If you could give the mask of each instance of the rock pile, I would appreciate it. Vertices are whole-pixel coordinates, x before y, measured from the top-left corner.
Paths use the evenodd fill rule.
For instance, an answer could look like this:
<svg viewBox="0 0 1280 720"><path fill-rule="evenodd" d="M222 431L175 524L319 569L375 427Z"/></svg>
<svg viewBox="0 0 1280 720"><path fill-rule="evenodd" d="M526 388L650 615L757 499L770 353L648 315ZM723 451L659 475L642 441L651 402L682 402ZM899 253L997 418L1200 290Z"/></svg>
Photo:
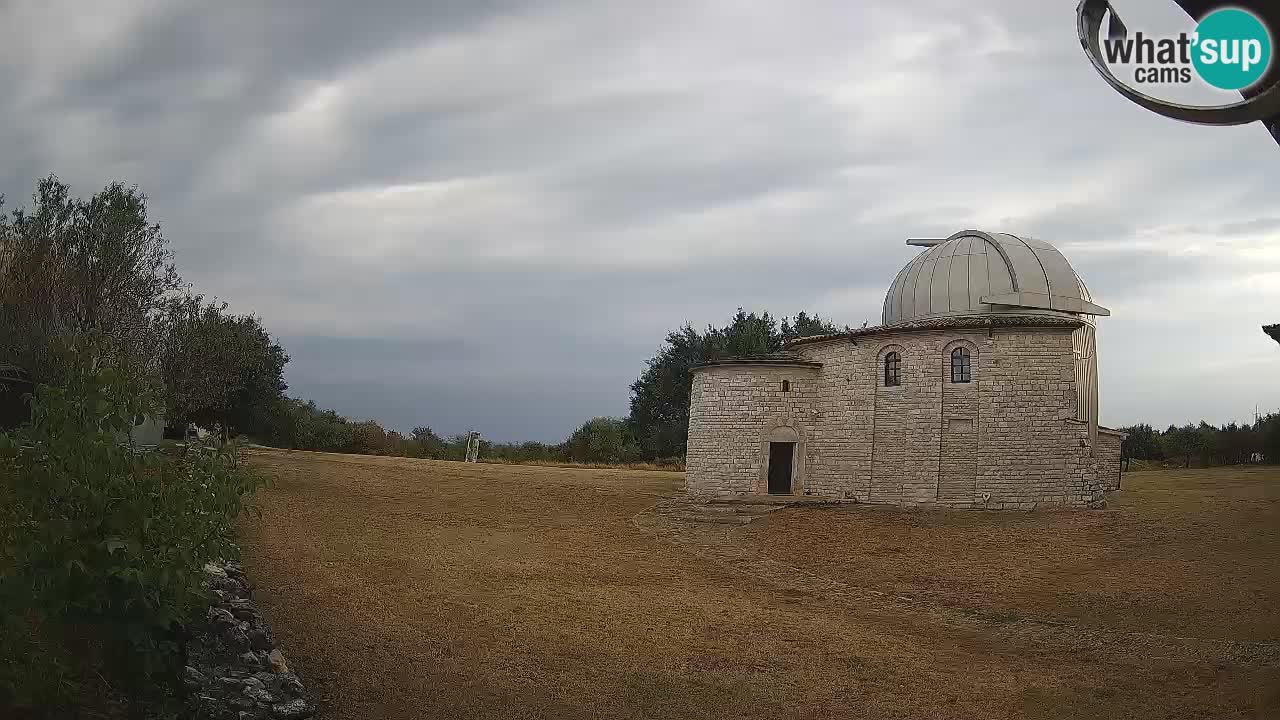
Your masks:
<svg viewBox="0 0 1280 720"><path fill-rule="evenodd" d="M290 669L267 624L250 599L252 587L238 562L206 564L206 584L217 598L216 604L209 608L205 619L191 628L184 678L196 720L301 720L314 715L314 707L305 696L304 685Z"/></svg>

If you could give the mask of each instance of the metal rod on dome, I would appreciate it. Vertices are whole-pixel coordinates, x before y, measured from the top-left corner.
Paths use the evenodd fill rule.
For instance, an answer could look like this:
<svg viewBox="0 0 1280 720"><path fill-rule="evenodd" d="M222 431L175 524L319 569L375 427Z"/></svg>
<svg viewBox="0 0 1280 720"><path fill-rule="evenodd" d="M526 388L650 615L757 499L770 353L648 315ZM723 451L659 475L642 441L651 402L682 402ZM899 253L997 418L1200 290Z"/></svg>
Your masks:
<svg viewBox="0 0 1280 720"><path fill-rule="evenodd" d="M936 246L946 242L946 238L908 238L906 242L907 246L930 247Z"/></svg>

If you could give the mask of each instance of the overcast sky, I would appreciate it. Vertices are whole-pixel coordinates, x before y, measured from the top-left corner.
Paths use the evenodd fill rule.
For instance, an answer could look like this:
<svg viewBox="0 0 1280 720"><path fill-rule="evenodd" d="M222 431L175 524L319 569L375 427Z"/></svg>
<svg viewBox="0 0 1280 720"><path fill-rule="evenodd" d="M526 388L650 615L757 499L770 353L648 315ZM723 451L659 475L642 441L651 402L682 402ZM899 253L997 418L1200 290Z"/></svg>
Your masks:
<svg viewBox="0 0 1280 720"><path fill-rule="evenodd" d="M722 324L737 306L783 314L815 310L841 324L878 323L883 296L898 269L916 254L903 240L973 228L1031 234L1057 244L1112 316L1098 323L1103 423L1251 420L1255 406L1280 409L1280 349L1258 326L1280 320L1280 150L1260 126L1222 129L1175 124L1128 103L1097 78L1075 41L1074 0L811 2L522 2L518 0L222 2L0 0L0 187L9 207L26 202L38 177L53 172L86 196L114 178L141 186L175 250L181 273L197 290L259 315L290 351L290 393L403 430L422 423L448 434L474 427L495 440L560 440L587 416L626 414L629 388L668 331L685 322ZM1153 23L1178 19L1167 0L1119 2Z"/></svg>

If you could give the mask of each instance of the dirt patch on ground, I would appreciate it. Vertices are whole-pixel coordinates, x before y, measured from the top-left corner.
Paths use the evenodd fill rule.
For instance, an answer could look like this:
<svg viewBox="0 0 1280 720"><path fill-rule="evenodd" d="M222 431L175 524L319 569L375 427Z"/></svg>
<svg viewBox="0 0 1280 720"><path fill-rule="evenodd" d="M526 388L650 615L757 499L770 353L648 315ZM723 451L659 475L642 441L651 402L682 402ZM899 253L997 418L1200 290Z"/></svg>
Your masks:
<svg viewBox="0 0 1280 720"><path fill-rule="evenodd" d="M1120 629L1011 609L997 599L980 604L965 604L967 587L957 586L957 593L923 592L911 585L844 571L839 562L824 563L818 552L796 559L769 542L792 537L790 529L764 528L752 543L745 534L710 530L706 523L724 524L724 511L739 504L708 505L679 498L669 499L633 518L639 529L782 590L816 596L842 603L866 618L876 613L887 621L909 615L916 623L937 625L940 631L977 631L1000 643L1023 643L1090 654L1102 658L1127 662L1155 659L1183 664L1280 668L1280 641L1188 636L1186 627L1168 631L1144 629ZM885 516L881 508L845 505L839 519L874 523ZM821 508L806 505L780 517L805 518L801 524L832 522L830 518L813 514ZM898 533L910 530L913 518L895 512L891 521L898 523ZM1023 548L1014 541L1003 550L1006 555L1017 555ZM839 546L831 551L842 559L849 551ZM937 567L934 573L947 573L946 567ZM996 513L995 522L1007 520ZM951 541L966 542L964 536Z"/></svg>
<svg viewBox="0 0 1280 720"><path fill-rule="evenodd" d="M277 481L261 498L263 517L246 523L246 563L278 639L329 718L662 717L905 717L909 718L1268 717L1280 712L1280 671L1270 666L1108 653L991 631L988 622L966 628L922 613L854 601L823 586L930 595L937 605L1058 618L1101 629L1160 633L1176 622L1140 608L1158 582L1166 583L1184 617L1199 617L1202 606L1222 615L1220 636L1201 632L1214 621L1199 619L1197 636L1266 641L1274 639L1277 565L1260 566L1274 556L1275 508L1280 479L1273 475L1197 499L1212 511L1185 519L1205 531L1176 527L1151 503L1181 505L1179 480L1150 479L1150 498L1127 487L1119 509L1093 515L1137 514L1132 542L1151 551L1153 567L1167 564L1184 532L1249 536L1262 576L1235 596L1185 571L1187 564L1225 580L1244 577L1222 558L1205 570L1201 559L1150 573L1143 582L1096 583L1091 572L1053 574L1065 560L1044 534L1044 549L1026 554L1034 570L951 575L966 562L990 567L1001 525L1098 522L1057 513L1010 516L987 512L945 521L866 508L781 510L748 525L705 525L696 531L758 563L815 578L816 587L757 574L644 526L643 519L660 500L677 495L683 479L675 473L498 466L274 451L256 456ZM1090 616L1084 611L1098 594L1111 606ZM1055 578L1042 594L1034 591L1038 577ZM1100 526L1090 542L1101 545L1108 530ZM1124 592L1136 593L1131 607L1116 599ZM895 525L910 542L890 538ZM1094 562L1112 562L1099 549Z"/></svg>
<svg viewBox="0 0 1280 720"><path fill-rule="evenodd" d="M829 578L889 593L994 613L1067 622L1087 628L1245 641L1280 640L1280 468L1245 468L1135 473L1125 476L1123 492L1110 495L1106 512L1057 511L1029 513L911 510L882 507L847 507L831 510L791 509L771 515L769 523L754 524L744 532L752 547L771 559L789 562Z"/></svg>

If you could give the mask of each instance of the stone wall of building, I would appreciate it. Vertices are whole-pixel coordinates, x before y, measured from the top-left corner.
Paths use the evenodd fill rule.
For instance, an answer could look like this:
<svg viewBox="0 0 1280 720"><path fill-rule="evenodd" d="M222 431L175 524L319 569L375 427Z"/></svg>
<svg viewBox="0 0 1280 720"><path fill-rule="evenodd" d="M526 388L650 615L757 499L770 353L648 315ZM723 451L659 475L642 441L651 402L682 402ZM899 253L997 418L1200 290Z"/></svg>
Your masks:
<svg viewBox="0 0 1280 720"><path fill-rule="evenodd" d="M939 430L941 448L936 494L937 502L952 505L968 505L977 499L977 477L981 443L980 403L981 383L986 374L982 364L983 357L994 353L995 343L987 344L985 338L973 335L948 342L941 348L941 375L937 380L941 385L942 408ZM953 350L962 347L969 351L971 363L971 383L950 383L950 356Z"/></svg>
<svg viewBox="0 0 1280 720"><path fill-rule="evenodd" d="M792 484L798 493L805 492L807 444L814 425L814 403L818 393L818 368L800 366L752 365L726 365L705 368L695 372L692 386L686 472L690 494L707 496L758 493L767 493L766 477L769 437L776 431L791 428L797 439ZM783 381L788 382L789 390L783 391Z"/></svg>
<svg viewBox="0 0 1280 720"><path fill-rule="evenodd" d="M875 403L869 378L877 372L874 357L868 357L846 338L835 341L806 346L801 353L807 359L823 363L818 376L819 386L814 405L816 427L808 442L807 475L806 487L812 494L838 498L866 500L871 473L871 444L865 441L874 431Z"/></svg>
<svg viewBox="0 0 1280 720"><path fill-rule="evenodd" d="M772 396L783 375L774 368L720 367L697 372L692 399L687 478L691 493L762 492L767 445L757 441L789 411L804 439L804 493L873 503L998 508L1029 508L1050 505L1085 505L1101 497L1089 424L1077 422L1076 364L1070 328L998 328L987 330L905 330L798 345L793 352L822 364L796 397L784 400ZM969 350L973 369L971 383L950 383L950 352L961 345ZM896 350L901 358L901 386L884 386L883 356Z"/></svg>
<svg viewBox="0 0 1280 720"><path fill-rule="evenodd" d="M1098 434L1096 457L1098 481L1104 491L1120 490L1121 474L1123 433L1107 428L1100 428Z"/></svg>
<svg viewBox="0 0 1280 720"><path fill-rule="evenodd" d="M872 435L861 440L870 440L872 461L867 502L911 505L930 502L936 498L940 456L940 420L942 411L939 354L943 338L909 333L867 340L857 348L860 354L872 360L870 373L858 380L871 395L874 410ZM897 352L900 359L900 386L886 386L884 382L884 358L891 352Z"/></svg>
<svg viewBox="0 0 1280 720"><path fill-rule="evenodd" d="M980 430L980 457L975 504L1003 508L1029 508L1046 505L1085 505L1101 497L1094 472L1089 423L1077 421L1076 364L1070 331L1042 329L995 333L991 362L984 362L979 404Z"/></svg>

